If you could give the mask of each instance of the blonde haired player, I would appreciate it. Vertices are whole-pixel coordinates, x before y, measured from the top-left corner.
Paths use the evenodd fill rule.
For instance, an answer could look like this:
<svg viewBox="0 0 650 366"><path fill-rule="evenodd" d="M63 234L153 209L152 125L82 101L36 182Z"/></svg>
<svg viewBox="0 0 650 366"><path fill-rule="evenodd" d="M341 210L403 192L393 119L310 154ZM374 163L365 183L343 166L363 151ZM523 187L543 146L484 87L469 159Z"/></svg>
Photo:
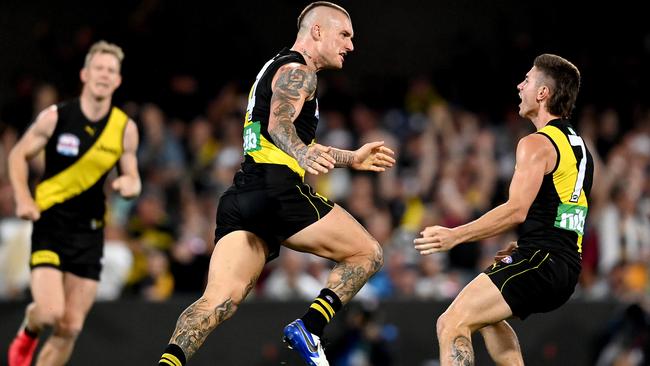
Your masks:
<svg viewBox="0 0 650 366"><path fill-rule="evenodd" d="M46 327L53 327L52 333L43 346L36 361L37 366L64 365L69 359L86 317L94 301L101 267L100 260L103 253L105 200L103 186L108 174L115 165L119 165L120 176L111 182L111 188L128 198L137 196L141 189L136 157L138 134L136 125L124 112L111 104L112 96L121 83L120 69L124 55L120 47L100 40L90 48L80 73L83 88L79 98L51 106L43 110L12 150L9 157L10 177L16 204L16 216L33 221L32 252L30 260L32 303L28 304L24 323L9 348L8 355L9 366L30 366L40 333ZM28 186L28 160L45 151L45 171L33 197Z"/></svg>

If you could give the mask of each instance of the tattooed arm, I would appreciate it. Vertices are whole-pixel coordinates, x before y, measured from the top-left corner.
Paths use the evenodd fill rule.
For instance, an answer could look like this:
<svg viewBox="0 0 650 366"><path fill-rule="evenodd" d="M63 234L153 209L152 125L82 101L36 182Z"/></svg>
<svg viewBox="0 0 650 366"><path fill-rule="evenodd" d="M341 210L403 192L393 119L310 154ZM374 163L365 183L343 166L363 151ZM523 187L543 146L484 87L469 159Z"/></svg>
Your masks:
<svg viewBox="0 0 650 366"><path fill-rule="evenodd" d="M378 141L365 144L360 148L354 151L343 150L330 147L330 155L336 160L335 167L350 167L357 170L367 170L381 172L388 168L392 167L395 162L394 157L394 152L384 145L384 141Z"/></svg>
<svg viewBox="0 0 650 366"><path fill-rule="evenodd" d="M298 164L309 173L317 175L319 172L326 173L334 166L335 161L329 154L330 148L317 144L308 146L300 140L295 127L293 123L303 106L305 101L314 97L317 83L316 74L305 65L294 63L290 63L279 68L273 80L272 93L268 130L276 146L297 160Z"/></svg>
<svg viewBox="0 0 650 366"><path fill-rule="evenodd" d="M336 160L335 167L347 167L351 166L354 159L354 153L353 151L331 148L330 155Z"/></svg>

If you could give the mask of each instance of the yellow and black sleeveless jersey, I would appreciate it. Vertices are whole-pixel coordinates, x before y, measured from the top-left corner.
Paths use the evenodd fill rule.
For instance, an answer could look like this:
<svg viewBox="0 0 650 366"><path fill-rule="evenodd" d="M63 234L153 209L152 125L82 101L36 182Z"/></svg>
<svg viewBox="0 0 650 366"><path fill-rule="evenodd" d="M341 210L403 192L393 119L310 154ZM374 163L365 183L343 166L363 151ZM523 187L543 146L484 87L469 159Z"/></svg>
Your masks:
<svg viewBox="0 0 650 366"><path fill-rule="evenodd" d="M557 159L555 167L551 173L545 175L539 191L529 211L525 221L519 227L520 236L518 242L520 246L532 245L536 247L546 248L574 261L580 261L582 249L582 241L588 210L588 199L592 185L594 165L592 157L581 137L576 134L573 128L567 120L555 119L536 132L545 136L551 141L557 152Z"/></svg>
<svg viewBox="0 0 650 366"><path fill-rule="evenodd" d="M243 133L243 147L245 158L244 164L274 164L285 165L303 178L305 173L296 160L275 145L268 131L268 127L270 111L270 105L272 94L272 80L277 70L282 66L289 63L307 64L302 55L298 52L285 48L273 58L264 65L258 74L249 94L247 110ZM307 145L311 144L315 137L315 133L319 118L317 98L305 102L294 123L299 138Z"/></svg>
<svg viewBox="0 0 650 366"><path fill-rule="evenodd" d="M42 220L56 216L58 222L63 219L71 225L83 228L103 226L105 207L104 183L107 175L120 158L123 151L123 137L128 118L124 112L114 106L104 118L96 122L89 121L82 113L79 98L58 105L58 118L55 129L45 148L45 171L41 181L36 188L35 200L42 213Z"/></svg>

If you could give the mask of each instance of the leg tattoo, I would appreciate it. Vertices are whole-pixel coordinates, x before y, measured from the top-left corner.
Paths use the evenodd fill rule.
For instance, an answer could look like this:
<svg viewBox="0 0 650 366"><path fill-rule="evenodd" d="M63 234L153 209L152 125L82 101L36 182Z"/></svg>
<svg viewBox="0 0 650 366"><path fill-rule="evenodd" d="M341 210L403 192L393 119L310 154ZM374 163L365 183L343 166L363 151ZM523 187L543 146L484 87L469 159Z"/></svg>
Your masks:
<svg viewBox="0 0 650 366"><path fill-rule="evenodd" d="M235 310L235 306L229 297L227 300L212 309L208 307L206 299L200 299L191 305L182 313L177 322L176 329L169 343L177 344L183 351L188 360L194 354L203 343L211 331L219 324L231 316Z"/></svg>
<svg viewBox="0 0 650 366"><path fill-rule="evenodd" d="M234 314L240 301L244 299L256 282L257 278L253 278L243 290L241 298L235 301L230 297L214 308L210 308L207 299L201 298L187 308L180 316L177 322L175 331L169 343L178 345L183 351L187 359L191 357L203 343L211 331Z"/></svg>
<svg viewBox="0 0 650 366"><path fill-rule="evenodd" d="M341 262L336 265L332 271L326 287L334 291L343 303L347 303L359 290L365 284L369 277L375 273L381 266L383 262L382 252L380 248L371 260L363 265L359 264L353 264L345 262Z"/></svg>
<svg viewBox="0 0 650 366"><path fill-rule="evenodd" d="M458 336L453 340L451 357L452 359L452 365L457 366L474 366L474 355L472 347L471 342L467 337L462 336Z"/></svg>

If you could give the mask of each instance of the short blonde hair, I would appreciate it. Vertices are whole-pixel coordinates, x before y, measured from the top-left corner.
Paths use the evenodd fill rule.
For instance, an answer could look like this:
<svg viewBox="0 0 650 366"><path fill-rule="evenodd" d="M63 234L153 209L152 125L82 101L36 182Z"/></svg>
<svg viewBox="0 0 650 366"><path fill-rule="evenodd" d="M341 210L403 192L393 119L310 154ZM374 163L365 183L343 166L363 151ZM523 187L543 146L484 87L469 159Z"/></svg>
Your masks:
<svg viewBox="0 0 650 366"><path fill-rule="evenodd" d="M84 67L88 67L93 56L98 53L105 53L110 54L116 57L121 67L122 62L124 58L124 52L120 47L115 44L111 43L102 40L93 44L87 54L85 60Z"/></svg>
<svg viewBox="0 0 650 366"><path fill-rule="evenodd" d="M351 21L350 15L344 8L339 5L326 1L316 1L306 6L300 14L297 20L297 24L299 31L302 25L303 20L309 12L315 8L320 7L328 7L339 11L345 14L350 21Z"/></svg>

